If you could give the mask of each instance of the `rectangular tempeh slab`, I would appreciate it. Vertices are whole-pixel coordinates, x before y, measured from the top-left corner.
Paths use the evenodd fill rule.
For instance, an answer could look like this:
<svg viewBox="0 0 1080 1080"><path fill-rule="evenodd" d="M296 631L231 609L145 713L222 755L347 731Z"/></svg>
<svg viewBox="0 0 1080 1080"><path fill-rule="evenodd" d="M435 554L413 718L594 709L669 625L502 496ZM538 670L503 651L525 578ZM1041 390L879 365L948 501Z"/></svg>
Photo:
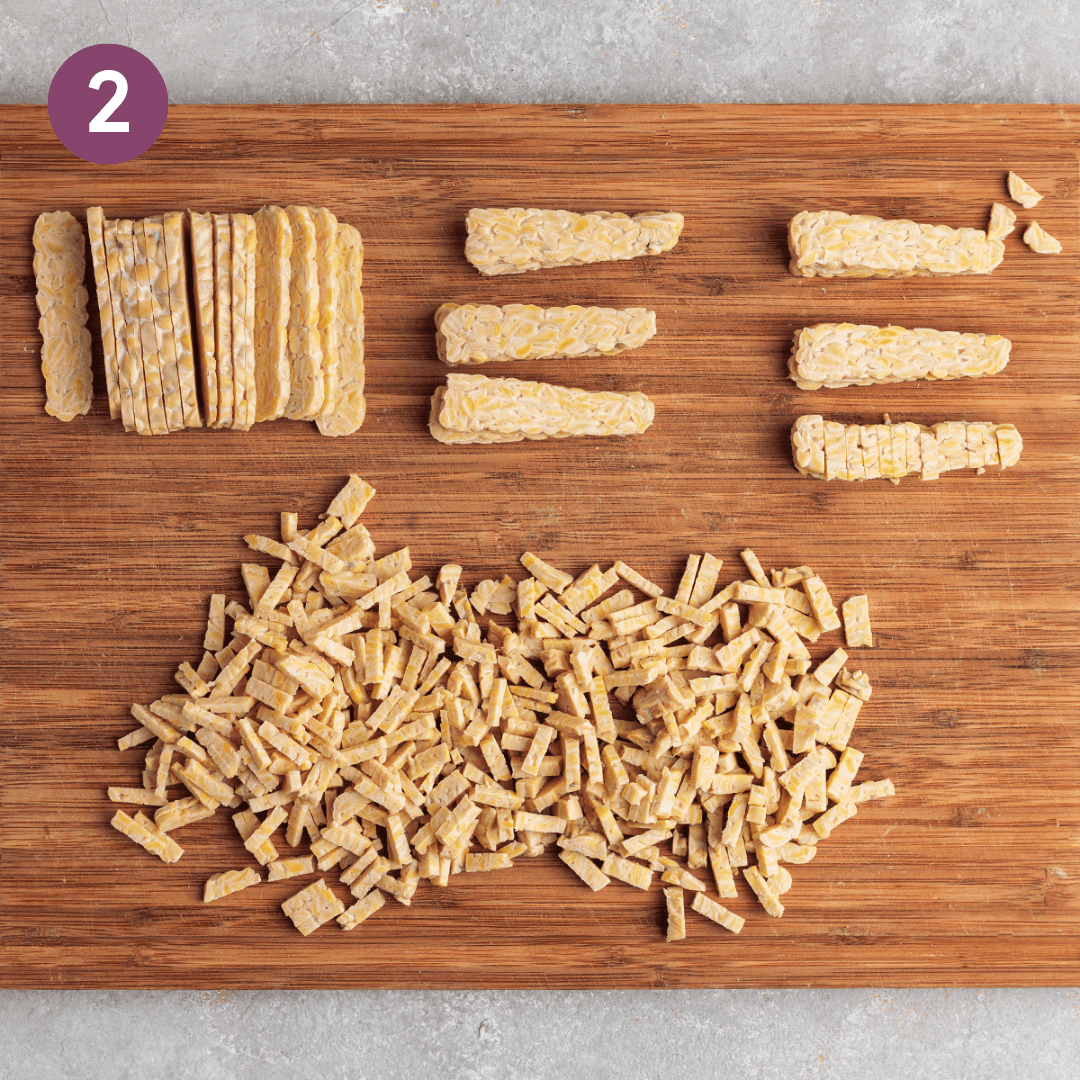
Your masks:
<svg viewBox="0 0 1080 1080"><path fill-rule="evenodd" d="M90 334L86 328L88 295L83 283L85 272L85 240L80 223L66 211L41 214L36 221L33 236L34 254L33 265L37 288L37 305L41 317L38 324L43 340L41 363L46 385L46 413L66 422L89 411L92 397L91 350Z"/></svg>
<svg viewBox="0 0 1080 1080"><path fill-rule="evenodd" d="M671 212L644 212L633 216L603 211L580 214L564 210L517 209L471 209L467 216L466 259L487 276L516 273L544 268L626 259L670 250L677 242L683 226L683 215Z"/></svg>
<svg viewBox="0 0 1080 1080"><path fill-rule="evenodd" d="M437 351L440 359L450 365L572 356L593 356L617 353L643 345L656 334L656 313L642 308L619 310L610 308L571 306L545 309L533 304L511 304L500 307L488 304L458 304L445 303L435 313Z"/></svg>
<svg viewBox="0 0 1080 1080"><path fill-rule="evenodd" d="M803 277L886 277L988 274L1001 263L1005 244L999 239L991 239L981 230L921 224L902 219L888 220L868 215L853 215L838 211L803 211L792 218L789 227L790 273Z"/></svg>
<svg viewBox="0 0 1080 1080"><path fill-rule="evenodd" d="M823 323L801 329L796 333L789 362L790 377L801 389L810 390L858 385L873 385L921 379L944 380L995 374L1003 370L1010 358L1011 342L1002 336L921 329L908 330L897 326L882 327L844 323Z"/></svg>
<svg viewBox="0 0 1080 1080"><path fill-rule="evenodd" d="M445 443L502 442L586 435L598 436L640 434L649 427L654 417L654 404L642 393L594 392L508 378L490 379L481 375L452 374L447 377L447 386L438 388L432 400L432 411L429 426L434 437Z"/></svg>
<svg viewBox="0 0 1080 1080"><path fill-rule="evenodd" d="M821 479L858 480L884 478L897 483L902 476L919 475L923 480L936 479L942 471L972 467L982 473L987 465L996 464L1003 469L1017 463L1022 449L1022 440L1014 425L949 421L926 427L911 423L868 425L844 425L824 420L820 415L803 415L796 420L791 433L794 465L800 473Z"/></svg>

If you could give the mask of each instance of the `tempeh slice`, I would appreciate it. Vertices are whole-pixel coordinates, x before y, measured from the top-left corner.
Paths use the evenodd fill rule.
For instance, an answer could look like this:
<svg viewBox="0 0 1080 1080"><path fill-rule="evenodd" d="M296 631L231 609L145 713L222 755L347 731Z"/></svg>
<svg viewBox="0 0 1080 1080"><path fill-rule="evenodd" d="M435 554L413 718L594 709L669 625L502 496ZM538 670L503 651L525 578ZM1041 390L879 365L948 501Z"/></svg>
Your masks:
<svg viewBox="0 0 1080 1080"><path fill-rule="evenodd" d="M290 295L290 311L288 327L288 349L291 377L290 395L284 415L291 419L312 419L321 412L325 396L325 383L322 367L322 341L318 326L318 281L316 259L316 228L310 209L303 206L286 207L293 240L291 258Z"/></svg>
<svg viewBox="0 0 1080 1080"><path fill-rule="evenodd" d="M921 329L908 330L895 326L882 327L844 323L823 323L802 329L796 333L789 363L790 378L803 390L859 385L873 385L921 379L946 380L1000 373L1008 362L1012 343L1002 336Z"/></svg>
<svg viewBox="0 0 1080 1080"><path fill-rule="evenodd" d="M194 296L196 305L196 338L199 352L200 372L206 426L218 427L218 386L214 311L215 293L213 215L189 211L193 265Z"/></svg>
<svg viewBox="0 0 1080 1080"><path fill-rule="evenodd" d="M104 227L105 256L109 279L113 331L116 356L120 414L126 432L136 430L134 411L133 389L129 378L131 366L127 355L128 341L128 330L124 308L121 257L121 250L117 231L118 221L105 219Z"/></svg>
<svg viewBox="0 0 1080 1080"><path fill-rule="evenodd" d="M255 349L256 421L273 420L283 415L289 398L290 382L290 369L287 351L287 340L289 316L289 285L291 270L292 232L286 212L278 206L262 207L255 215L256 227Z"/></svg>
<svg viewBox="0 0 1080 1080"><path fill-rule="evenodd" d="M102 208L98 206L87 208L87 227L94 274L99 314L110 416L113 420L121 417L119 381L111 292L106 254L104 229L105 223Z"/></svg>
<svg viewBox="0 0 1080 1080"><path fill-rule="evenodd" d="M309 208L315 224L315 253L318 284L318 324L322 347L322 365L324 397L320 413L332 414L336 407L339 394L339 356L337 322L337 312L340 271L340 257L337 244L337 219L327 208Z"/></svg>
<svg viewBox="0 0 1080 1080"><path fill-rule="evenodd" d="M436 421L441 429L481 437L474 440L451 440L456 441L486 441L483 436L492 434L517 438L540 439L554 437L624 435L641 433L649 427L654 417L654 405L643 393L594 392L508 378L490 379L481 375L450 374Z"/></svg>
<svg viewBox="0 0 1080 1080"><path fill-rule="evenodd" d="M184 217L180 211L169 211L163 215L163 235L167 272L168 288L184 423L185 427L201 427L197 390L197 382L188 297L186 261L184 247Z"/></svg>
<svg viewBox="0 0 1080 1080"><path fill-rule="evenodd" d="M338 222L337 239L339 259L339 279L336 325L339 369L338 399L333 411L320 414L315 420L322 435L337 436L352 434L362 425L366 414L364 342L364 310L362 288L363 243L359 231L351 225Z"/></svg>
<svg viewBox="0 0 1080 1080"><path fill-rule="evenodd" d="M255 402L253 337L254 333L254 297L252 288L254 281L255 236L254 219L248 214L231 214L230 218L231 232L232 303L231 322L234 398L233 429L248 430L254 421Z"/></svg>
<svg viewBox="0 0 1080 1080"><path fill-rule="evenodd" d="M231 428L233 424L235 403L235 385L233 375L232 334L232 300L231 223L229 214L213 214L214 278L214 312L215 342L218 395L218 408L216 428Z"/></svg>
<svg viewBox="0 0 1080 1080"><path fill-rule="evenodd" d="M45 412L66 422L89 411L92 399L91 340L86 324L88 295L83 283L85 275L85 239L80 223L67 211L41 214L36 221L33 236L34 255L33 264L37 289L36 299L40 317L38 325L43 340L41 364L46 386Z"/></svg>
<svg viewBox="0 0 1080 1080"><path fill-rule="evenodd" d="M627 259L667 251L676 245L683 226L683 215L671 212L645 212L632 216L604 211L580 214L564 210L518 209L471 209L467 216L466 259L487 276L516 273L543 268Z"/></svg>
<svg viewBox="0 0 1080 1080"><path fill-rule="evenodd" d="M137 291L135 276L134 230L135 223L127 218L117 222L118 251L120 258L120 283L124 312L126 380L130 386L135 430L139 435L153 435L149 417L142 359L142 337L140 332ZM125 374L121 371L122 380Z"/></svg>
<svg viewBox="0 0 1080 1080"><path fill-rule="evenodd" d="M886 277L988 274L1000 264L1004 255L1004 241L990 238L981 230L921 224L906 220L887 220L869 215L853 215L838 211L803 211L792 218L789 228L790 273L803 277Z"/></svg>
<svg viewBox="0 0 1080 1080"><path fill-rule="evenodd" d="M165 407L162 379L162 369L155 324L151 282L150 258L145 229L145 220L133 221L133 237L135 264L136 304L139 331L142 347L142 365L149 421L152 435L167 435L170 427Z"/></svg>
<svg viewBox="0 0 1080 1080"><path fill-rule="evenodd" d="M865 467L867 444L872 436L879 466L878 476L897 483L901 476L920 475L924 480L936 479L941 472L972 467L982 472L987 464L999 464L1002 469L1017 463L1022 449L1021 435L1012 424L944 422L927 427L912 424L861 426L845 426L824 421L820 415L804 415L796 420L791 433L794 464L799 473L821 479L870 479L865 473L845 467L843 471L830 465L830 429L838 429L847 445L849 464L853 448ZM905 451L902 459L898 451L902 443ZM889 440L888 449L883 449L886 434ZM893 439L902 428L901 437Z"/></svg>
<svg viewBox="0 0 1080 1080"><path fill-rule="evenodd" d="M640 308L620 310L610 308L573 306L546 309L530 304L513 304L500 307L488 304L457 304L445 303L435 313L437 351L440 359L450 365L572 356L593 356L613 354L644 345L656 332L656 313Z"/></svg>
<svg viewBox="0 0 1080 1080"><path fill-rule="evenodd" d="M163 231L163 218L146 218L142 222L146 245L150 290L162 388L162 396L168 431L178 431L185 427L178 366L176 360L176 349L168 282L168 271Z"/></svg>

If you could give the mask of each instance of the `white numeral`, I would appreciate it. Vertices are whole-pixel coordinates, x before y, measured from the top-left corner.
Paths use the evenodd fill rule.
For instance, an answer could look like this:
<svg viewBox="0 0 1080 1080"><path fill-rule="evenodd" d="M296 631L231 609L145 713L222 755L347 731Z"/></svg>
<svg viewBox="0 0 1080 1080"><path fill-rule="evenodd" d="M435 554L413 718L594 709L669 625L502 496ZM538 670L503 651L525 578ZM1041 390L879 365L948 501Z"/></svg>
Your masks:
<svg viewBox="0 0 1080 1080"><path fill-rule="evenodd" d="M97 72L90 80L89 85L91 89L97 90L106 82L112 82L115 86L115 91L111 99L94 117L89 123L88 129L90 133L107 132L129 132L129 121L115 121L108 119L124 101L128 91L128 84L124 75L117 70L107 69Z"/></svg>

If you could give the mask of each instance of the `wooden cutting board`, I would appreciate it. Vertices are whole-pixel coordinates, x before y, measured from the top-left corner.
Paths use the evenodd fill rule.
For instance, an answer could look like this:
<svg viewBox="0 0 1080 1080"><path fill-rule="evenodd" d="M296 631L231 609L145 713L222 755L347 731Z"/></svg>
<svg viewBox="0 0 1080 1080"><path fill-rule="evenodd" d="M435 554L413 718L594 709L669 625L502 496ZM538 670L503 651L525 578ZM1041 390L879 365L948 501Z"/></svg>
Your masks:
<svg viewBox="0 0 1080 1080"><path fill-rule="evenodd" d="M1077 754L1079 234L1076 107L257 107L174 107L159 142L139 160L111 168L77 161L53 138L44 108L0 108L3 500L2 799L0 818L3 984L21 987L588 987L1006 985L1080 984L1080 759ZM691 914L685 943L664 943L662 894L615 885L594 896L549 855L499 874L457 876L448 890L423 885L409 909L394 903L348 935L330 926L302 940L277 907L296 884L265 885L204 908L200 888L209 873L249 863L227 816L183 830L184 859L166 867L110 829L106 785L139 783L139 751L119 753L115 739L133 727L127 708L169 691L179 661L198 661L209 593L241 594L242 533L274 533L281 509L311 522L352 471L379 489L364 519L383 552L408 544L422 572L457 560L469 582L510 571L527 548L573 573L620 557L672 590L690 551L723 557L722 581L741 575L737 551L750 545L767 567L810 563L838 596L869 594L876 646L854 657L875 685L852 742L866 753L863 776L894 779L897 797L865 806L795 876L783 920L768 918L743 889L731 907L748 920L738 938ZM153 440L125 434L108 416L100 354L93 411L66 426L44 414L29 237L38 212L102 204L108 216L138 217L177 207L246 212L270 202L326 205L365 237L369 417L356 436L335 440L284 419L245 433L198 431ZM452 448L435 444L425 427L429 396L446 371L435 357L431 314L444 300L647 306L657 311L659 334L646 348L614 358L519 364L513 374L584 387L644 391L656 401L656 424L640 438ZM785 222L803 208L834 208L981 229L1012 168L1047 196L1032 217L1064 243L1061 256L1036 256L1013 234L993 277L886 281L797 280L786 272ZM791 466L788 430L807 411L847 421L968 419L1016 423L1025 444L1014 470L948 474L935 482L831 484L800 477ZM785 376L792 331L812 322L844 320L1002 333L1015 343L1008 369L984 379L802 393ZM607 210L679 209L687 220L679 247L660 258L483 279L461 257L468 208L515 205Z"/></svg>

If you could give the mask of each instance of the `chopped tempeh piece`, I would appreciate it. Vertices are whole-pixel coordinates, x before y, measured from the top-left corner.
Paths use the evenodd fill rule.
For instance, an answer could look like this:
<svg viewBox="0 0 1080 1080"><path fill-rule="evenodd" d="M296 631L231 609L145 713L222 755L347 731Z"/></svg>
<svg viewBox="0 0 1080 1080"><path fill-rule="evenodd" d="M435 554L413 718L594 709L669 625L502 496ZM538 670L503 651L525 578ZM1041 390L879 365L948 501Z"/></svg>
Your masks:
<svg viewBox="0 0 1080 1080"><path fill-rule="evenodd" d="M746 921L702 893L695 893L691 906L694 910L712 921L736 934L740 933Z"/></svg>
<svg viewBox="0 0 1080 1080"><path fill-rule="evenodd" d="M1029 184L1014 172L1010 171L1007 177L1007 183L1010 197L1026 209L1032 208L1044 197Z"/></svg>
<svg viewBox="0 0 1080 1080"><path fill-rule="evenodd" d="M92 401L91 336L86 328L88 295L83 283L85 275L85 238L80 223L68 211L40 214L36 221L33 236L34 256L33 265L37 288L36 301L40 316L38 326L42 337L41 366L46 388L45 412L63 421L69 421L88 412Z"/></svg>
<svg viewBox="0 0 1080 1080"><path fill-rule="evenodd" d="M790 272L797 277L886 277L988 274L1000 264L1005 253L1002 240L988 238L981 230L921 224L906 220L887 220L868 215L852 215L839 211L804 211L794 216L789 225Z"/></svg>
<svg viewBox="0 0 1080 1080"><path fill-rule="evenodd" d="M296 858L290 858L271 862L268 866L268 881L272 882L312 873L314 869L314 856Z"/></svg>
<svg viewBox="0 0 1080 1080"><path fill-rule="evenodd" d="M322 925L342 914L346 907L332 892L326 884L324 879L319 879L282 903L282 909L300 932L306 937Z"/></svg>
<svg viewBox="0 0 1080 1080"><path fill-rule="evenodd" d="M605 859L601 867L603 873L629 884L638 889L647 890L651 885L653 874L651 870L644 866L613 854L609 854Z"/></svg>
<svg viewBox="0 0 1080 1080"><path fill-rule="evenodd" d="M262 881L260 874L251 867L240 870L227 871L212 875L205 883L204 890L203 902L207 903L239 891Z"/></svg>
<svg viewBox="0 0 1080 1080"><path fill-rule="evenodd" d="M626 394L609 391L592 392L544 383L505 378L490 379L482 375L452 374L447 377L447 386L438 388L433 396L429 426L434 437L446 443L500 442L578 436L602 436L640 434L650 426L654 417L654 405L644 394L637 392Z"/></svg>
<svg viewBox="0 0 1080 1080"><path fill-rule="evenodd" d="M601 211L583 214L562 210L512 209L471 209L467 216L466 258L484 275L513 274L535 269L624 259L667 251L676 245L683 226L683 216L677 213L647 212L630 217L626 214Z"/></svg>
<svg viewBox="0 0 1080 1080"><path fill-rule="evenodd" d="M995 202L992 206L987 233L989 239L1002 239L1015 229L1016 215L1011 209L1003 204Z"/></svg>
<svg viewBox="0 0 1080 1080"><path fill-rule="evenodd" d="M796 333L789 363L790 378L803 390L917 380L945 380L994 374L1003 370L1009 359L1012 342L1001 336L924 329L906 330L901 327L824 323L802 329Z"/></svg>
<svg viewBox="0 0 1080 1080"><path fill-rule="evenodd" d="M1033 221L1024 232L1023 241L1033 251L1037 253L1050 254L1060 253L1062 249L1060 241L1044 231L1038 223Z"/></svg>
<svg viewBox="0 0 1080 1080"><path fill-rule="evenodd" d="M353 929L385 904L385 894L376 888L337 917L338 923L346 930Z"/></svg>
<svg viewBox="0 0 1080 1080"><path fill-rule="evenodd" d="M621 310L593 307L542 308L532 304L513 304L500 307L487 304L456 304L445 303L435 313L437 351L441 361L451 365L573 356L593 356L617 353L641 346L656 334L655 313L642 308Z"/></svg>
<svg viewBox="0 0 1080 1080"><path fill-rule="evenodd" d="M667 917L667 929L666 938L667 942L682 940L686 938L683 889L676 887L664 888Z"/></svg>
<svg viewBox="0 0 1080 1080"><path fill-rule="evenodd" d="M873 648L873 639L869 616L867 595L858 595L849 598L842 604L842 612L846 641L849 648L865 646Z"/></svg>
<svg viewBox="0 0 1080 1080"><path fill-rule="evenodd" d="M167 863L177 862L183 853L183 849L165 833L161 832L140 812L133 818L118 809L111 821L112 826Z"/></svg>

